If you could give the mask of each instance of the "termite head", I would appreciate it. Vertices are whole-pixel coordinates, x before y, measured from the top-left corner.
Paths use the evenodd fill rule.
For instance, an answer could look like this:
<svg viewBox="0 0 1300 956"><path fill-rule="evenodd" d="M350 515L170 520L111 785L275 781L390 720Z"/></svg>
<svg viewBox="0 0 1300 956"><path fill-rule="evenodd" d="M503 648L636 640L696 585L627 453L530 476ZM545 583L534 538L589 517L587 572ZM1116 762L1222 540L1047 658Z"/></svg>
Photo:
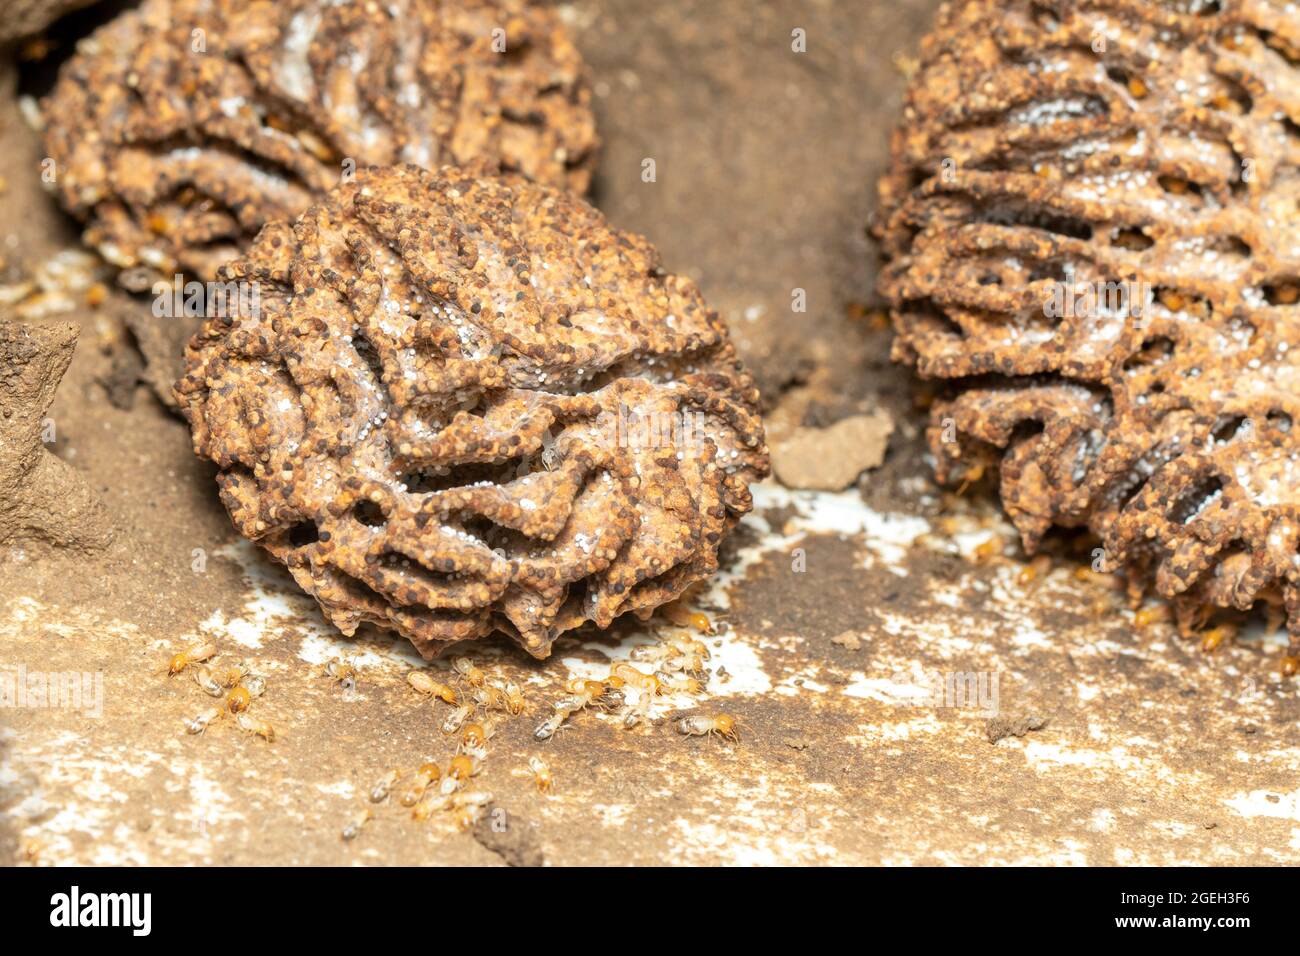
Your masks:
<svg viewBox="0 0 1300 956"><path fill-rule="evenodd" d="M226 698L226 705L228 710L232 713L237 714L247 710L251 700L251 695L248 689L241 686L233 689Z"/></svg>

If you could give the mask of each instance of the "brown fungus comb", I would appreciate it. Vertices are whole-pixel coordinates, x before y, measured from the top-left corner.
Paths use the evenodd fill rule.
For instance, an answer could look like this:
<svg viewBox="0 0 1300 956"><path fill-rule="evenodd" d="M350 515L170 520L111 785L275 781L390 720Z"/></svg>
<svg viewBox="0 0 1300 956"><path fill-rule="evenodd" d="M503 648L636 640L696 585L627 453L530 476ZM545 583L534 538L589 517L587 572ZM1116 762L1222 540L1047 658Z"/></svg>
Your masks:
<svg viewBox="0 0 1300 956"><path fill-rule="evenodd" d="M80 44L44 105L56 193L69 210L88 223L85 239L122 270L122 283L137 290L180 270L206 279L244 248L265 222L295 215L358 168L371 164L468 165L586 191L597 142L582 62L552 9L524 0L394 0L382 3L336 3L329 0L146 0L139 8L121 14Z"/></svg>
<svg viewBox="0 0 1300 956"><path fill-rule="evenodd" d="M1087 527L1101 538L1108 564L1147 578L1182 611L1210 606L1248 609L1257 601L1285 602L1293 657L1300 651L1300 70L1300 19L1274 4L1244 0L1185 2L975 0L945 6L927 40L893 144L893 165L881 185L882 212L877 231L888 262L880 282L896 327L895 357L949 386L933 409L929 437L941 480L972 478L999 459L1002 501L1031 553L1050 526Z"/></svg>
<svg viewBox="0 0 1300 956"><path fill-rule="evenodd" d="M625 611L647 614L715 571L721 538L752 505L748 485L768 472L757 391L737 361L724 328L691 281L665 273L645 239L611 229L600 214L575 196L530 183L480 179L450 166L435 174L404 166L366 170L291 223L272 223L222 277L257 291L230 319L210 318L191 344L176 396L192 427L196 452L218 464L221 495L238 529L283 562L339 628L350 635L363 621L399 631L429 658L449 643L503 630L540 658L560 633L590 621L603 628Z"/></svg>

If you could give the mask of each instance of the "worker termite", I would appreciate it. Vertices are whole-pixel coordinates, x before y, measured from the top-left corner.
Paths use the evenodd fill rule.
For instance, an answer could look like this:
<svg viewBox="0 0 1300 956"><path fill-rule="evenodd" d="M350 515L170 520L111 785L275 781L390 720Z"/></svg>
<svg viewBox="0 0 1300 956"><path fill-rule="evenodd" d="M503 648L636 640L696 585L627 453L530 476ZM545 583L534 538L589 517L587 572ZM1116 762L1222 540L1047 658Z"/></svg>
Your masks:
<svg viewBox="0 0 1300 956"><path fill-rule="evenodd" d="M976 563L980 563L988 561L1003 554L1005 547L1003 540L998 535L994 535L977 545L973 550L972 556Z"/></svg>
<svg viewBox="0 0 1300 956"><path fill-rule="evenodd" d="M521 715L524 711L525 707L525 699L521 689L515 683L507 683L505 687L505 692L508 712L515 716Z"/></svg>
<svg viewBox="0 0 1300 956"><path fill-rule="evenodd" d="M1167 622L1170 618L1170 609L1168 604L1159 604L1137 610L1134 614L1134 623L1139 629L1143 629L1153 624Z"/></svg>
<svg viewBox="0 0 1300 956"><path fill-rule="evenodd" d="M540 741L549 740L565 726L565 722L569 713L561 711L553 714L537 726L533 733L534 738Z"/></svg>
<svg viewBox="0 0 1300 956"><path fill-rule="evenodd" d="M246 711L237 714L236 719L238 725L241 729L261 737L272 743L276 738L276 732L270 723L255 717Z"/></svg>
<svg viewBox="0 0 1300 956"><path fill-rule="evenodd" d="M354 663L335 658L327 662L322 669L323 674L350 688L355 686L357 678L357 671Z"/></svg>
<svg viewBox="0 0 1300 956"><path fill-rule="evenodd" d="M1300 673L1300 656L1287 655L1282 658L1279 668L1280 672L1283 677L1292 677Z"/></svg>
<svg viewBox="0 0 1300 956"><path fill-rule="evenodd" d="M342 829L341 834L342 838L346 841L354 840L360 833L365 824L370 821L373 817L372 811L367 807L356 813L345 825Z"/></svg>
<svg viewBox="0 0 1300 956"><path fill-rule="evenodd" d="M659 693L661 689L661 681L656 677L642 672L632 665L626 662L617 662L611 669L611 676L616 677L637 690L652 696Z"/></svg>
<svg viewBox="0 0 1300 956"><path fill-rule="evenodd" d="M673 656L677 653L677 649L672 645L664 643L644 644L634 647L631 652L631 659L649 663L657 663Z"/></svg>
<svg viewBox="0 0 1300 956"><path fill-rule="evenodd" d="M384 802L390 794L392 788L400 778L402 772L397 769L392 769L385 774L375 785L371 790L369 795L371 802L376 803Z"/></svg>
<svg viewBox="0 0 1300 956"><path fill-rule="evenodd" d="M673 624L680 627L692 627L703 633L713 633L712 624L704 613L697 611L693 611L677 600L661 608L665 617Z"/></svg>
<svg viewBox="0 0 1300 956"><path fill-rule="evenodd" d="M471 756L462 754L452 758L449 765L448 776L463 783L471 777L477 774L481 768L481 763Z"/></svg>
<svg viewBox="0 0 1300 956"><path fill-rule="evenodd" d="M194 678L196 683L204 692L213 697L221 697L224 693L224 688L213 675L211 669L206 666L201 666L194 671Z"/></svg>
<svg viewBox="0 0 1300 956"><path fill-rule="evenodd" d="M408 807L414 806L424 795L427 789L441 777L441 771L437 764L430 762L421 765L417 770L412 780L403 791L400 800L402 805Z"/></svg>
<svg viewBox="0 0 1300 956"><path fill-rule="evenodd" d="M441 793L450 794L463 787L468 780L479 773L481 769L481 762L468 754L461 754L452 758L446 775L441 786Z"/></svg>
<svg viewBox="0 0 1300 956"><path fill-rule="evenodd" d="M481 791L468 791L456 795L451 801L455 811L453 818L458 828L463 830L471 828L483 817L494 798L493 793Z"/></svg>
<svg viewBox="0 0 1300 956"><path fill-rule="evenodd" d="M437 812L451 808L452 802L450 795L429 793L412 808L412 817L417 820L422 821L428 820Z"/></svg>
<svg viewBox="0 0 1300 956"><path fill-rule="evenodd" d="M243 660L221 668L214 672L214 676L221 686L228 689L234 687L249 673L249 667Z"/></svg>
<svg viewBox="0 0 1300 956"><path fill-rule="evenodd" d="M703 642L692 638L686 635L673 635L668 638L668 642L683 654L693 654L707 660L711 658L710 650Z"/></svg>
<svg viewBox="0 0 1300 956"><path fill-rule="evenodd" d="M565 686L570 696L562 699L553 706L556 711L564 710L570 713L589 707L601 709L610 709L621 703L622 697L621 693L610 689L604 682L584 679L574 679L567 682Z"/></svg>
<svg viewBox="0 0 1300 956"><path fill-rule="evenodd" d="M485 673L464 656L453 659L452 664L455 671L468 683L476 687L482 687L486 682L487 678Z"/></svg>
<svg viewBox="0 0 1300 956"><path fill-rule="evenodd" d="M221 717L223 711L217 707L212 707L204 710L193 717L185 720L184 725L187 733L194 735L202 734L213 722Z"/></svg>
<svg viewBox="0 0 1300 956"><path fill-rule="evenodd" d="M481 753L487 741L493 736L495 729L492 724L469 723L464 727L461 742L458 746L459 752L466 752L473 755Z"/></svg>
<svg viewBox="0 0 1300 956"><path fill-rule="evenodd" d="M484 685L475 687L474 698L479 705L488 710L496 710L504 712L510 712L511 705L509 697L505 690L494 685Z"/></svg>
<svg viewBox="0 0 1300 956"><path fill-rule="evenodd" d="M1220 625L1205 632L1200 645L1202 652L1209 654L1214 652L1219 646L1234 639L1236 635L1236 628L1229 625Z"/></svg>
<svg viewBox="0 0 1300 956"><path fill-rule="evenodd" d="M460 730L473 711L473 707L469 705L464 705L451 712L442 724L442 729L444 733L449 734L455 733Z"/></svg>
<svg viewBox="0 0 1300 956"><path fill-rule="evenodd" d="M1017 577L1019 584L1026 587L1035 586L1052 571L1052 560L1051 555L1041 554L1036 556L1026 565L1020 571Z"/></svg>
<svg viewBox="0 0 1300 956"><path fill-rule="evenodd" d="M161 672L170 677L180 673L190 665L207 661L217 653L217 647L212 642L205 642L193 646L182 652L174 655L164 666Z"/></svg>
<svg viewBox="0 0 1300 956"><path fill-rule="evenodd" d="M677 693L698 696L706 693L703 683L696 677L688 676L675 679L667 679L662 681L662 688L669 693Z"/></svg>
<svg viewBox="0 0 1300 956"><path fill-rule="evenodd" d="M539 757L534 756L529 759L529 766L533 773L535 785L540 793L546 793L551 790L553 783L552 774L547 764Z"/></svg>
<svg viewBox="0 0 1300 956"><path fill-rule="evenodd" d="M266 689L266 680L259 675L248 675L241 681L240 686L248 693L251 698L257 698L263 695Z"/></svg>
<svg viewBox="0 0 1300 956"><path fill-rule="evenodd" d="M662 680L664 675L669 675L679 673L685 673L693 675L699 675L705 672L705 657L694 653L676 655L662 663L658 676Z"/></svg>
<svg viewBox="0 0 1300 956"><path fill-rule="evenodd" d="M247 710L251 700L251 694L247 689L241 686L233 689L226 698L226 707L232 713L238 714Z"/></svg>
<svg viewBox="0 0 1300 956"><path fill-rule="evenodd" d="M485 809L484 805L475 804L456 808L453 818L458 829L463 830L472 829L484 815Z"/></svg>
<svg viewBox="0 0 1300 956"><path fill-rule="evenodd" d="M723 713L715 716L697 715L683 717L677 720L675 724L678 733L690 736L718 736L733 741L739 741L739 734L736 720L733 716Z"/></svg>
<svg viewBox="0 0 1300 956"><path fill-rule="evenodd" d="M407 676L408 683L414 690L423 695L440 699L449 705L456 706L459 702L459 697L455 689L448 684L436 680L425 671L412 671Z"/></svg>

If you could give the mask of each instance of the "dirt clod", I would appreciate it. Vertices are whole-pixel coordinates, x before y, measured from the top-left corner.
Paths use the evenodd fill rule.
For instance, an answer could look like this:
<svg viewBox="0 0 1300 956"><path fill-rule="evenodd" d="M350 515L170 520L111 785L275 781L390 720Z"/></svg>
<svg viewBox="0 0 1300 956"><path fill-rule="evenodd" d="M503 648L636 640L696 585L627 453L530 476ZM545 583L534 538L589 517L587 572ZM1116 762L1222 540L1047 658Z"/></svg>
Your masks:
<svg viewBox="0 0 1300 956"><path fill-rule="evenodd" d="M986 726L986 736L989 743L994 744L1003 739L1010 736L1021 737L1032 731L1036 731L1045 727L1048 721L1048 717L1037 715L1026 715L1013 718L999 716L988 720Z"/></svg>
<svg viewBox="0 0 1300 956"><path fill-rule="evenodd" d="M58 386L71 361L79 333L75 325L27 326L0 320L0 544L26 542L79 551L97 551L106 546L112 534L97 495L74 468L46 449L43 439L50 428L58 425L46 417Z"/></svg>

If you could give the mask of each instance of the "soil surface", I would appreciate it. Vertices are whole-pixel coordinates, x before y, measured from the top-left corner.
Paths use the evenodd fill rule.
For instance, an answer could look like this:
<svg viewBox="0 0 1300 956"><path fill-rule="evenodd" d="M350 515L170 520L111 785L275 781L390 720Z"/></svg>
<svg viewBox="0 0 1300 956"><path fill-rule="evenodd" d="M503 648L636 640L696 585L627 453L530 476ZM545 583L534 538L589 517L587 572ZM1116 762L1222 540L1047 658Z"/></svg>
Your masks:
<svg viewBox="0 0 1300 956"><path fill-rule="evenodd" d="M894 425L884 462L844 492L792 492L770 482L726 548L725 572L692 605L710 618L707 694L663 698L645 724L627 730L611 715L583 711L546 744L531 735L569 678L602 676L610 662L684 629L660 618L563 640L550 660L536 663L500 639L467 649L492 682L522 687L525 714L501 715L473 788L493 794L487 815L463 830L448 811L419 823L394 797L375 805L366 796L388 770L450 760L456 739L440 729L452 708L414 694L405 675L421 663L404 641L372 630L344 640L282 572L236 536L217 499L212 470L193 457L186 427L151 390L168 337L145 300L120 293L93 260L51 274L47 264L78 245L78 231L41 187L41 143L19 98L48 83L48 65L11 55L0 99L0 150L8 157L0 199L0 285L46 275L45 299L0 305L0 317L81 329L75 356L50 409L47 450L79 472L99 497L112 539L98 554L7 544L0 553L0 676L23 674L30 690L74 671L83 700L0 706L0 860L24 863L309 864L963 863L1266 864L1300 860L1300 697L1277 673L1278 646L1264 638L1202 651L1148 611L1140 627L1122 591L1070 556L1072 541L1055 542L1055 560L1028 565L985 488L943 493L928 480L913 382L888 363L888 334L871 312L875 257L865 233L907 62L937 3L576 0L560 7L593 71L604 149L593 197L614 225L646 233L672 270L690 273L730 324L774 411L797 400L802 423L821 428L849 415L887 413ZM204 639L217 644L216 668L244 659L268 686L249 712L276 728L272 743L242 731L228 716L192 736L183 723L214 703L188 675L159 674L169 657ZM739 743L674 733L678 713L737 716ZM322 667L336 657L354 663L356 684L337 682ZM528 761L540 755L555 781L541 794ZM340 832L365 807L374 815L351 841ZM67 28L55 27L48 60L71 48ZM805 30L807 53L791 51L794 29ZM644 159L655 160L655 182L643 182Z"/></svg>

